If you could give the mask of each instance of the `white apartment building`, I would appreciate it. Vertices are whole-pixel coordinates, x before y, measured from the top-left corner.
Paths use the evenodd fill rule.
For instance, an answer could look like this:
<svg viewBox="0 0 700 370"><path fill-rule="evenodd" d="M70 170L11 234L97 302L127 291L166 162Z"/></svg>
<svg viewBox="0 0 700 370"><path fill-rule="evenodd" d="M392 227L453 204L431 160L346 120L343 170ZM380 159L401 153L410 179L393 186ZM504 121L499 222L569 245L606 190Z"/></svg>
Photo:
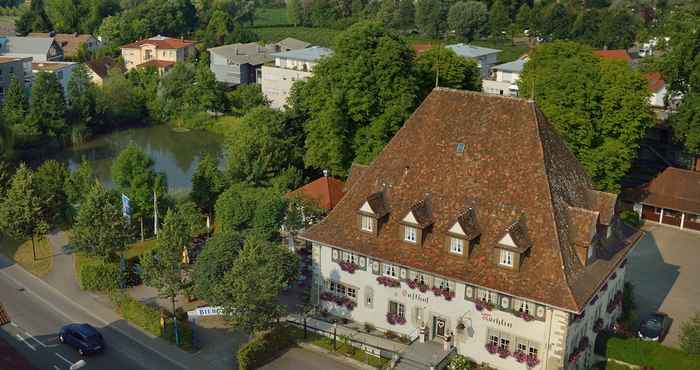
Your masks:
<svg viewBox="0 0 700 370"><path fill-rule="evenodd" d="M492 66L498 62L498 54L502 50L493 49L460 43L458 44L447 45L446 47L454 51L458 55L464 58L474 60L480 69L482 78L486 78L487 77Z"/></svg>
<svg viewBox="0 0 700 370"><path fill-rule="evenodd" d="M598 332L611 326L620 313L626 256L642 234L621 224L616 217L617 195L592 190L588 175L532 101L436 87L369 167L352 167L346 194L323 221L311 227L300 236L312 245L313 279L312 297L319 308L331 314L416 339L410 347L439 344L438 348L451 348L473 360L502 370L549 369L587 369L592 365L594 345ZM441 356L426 356L422 367L430 369Z"/></svg>
<svg viewBox="0 0 700 370"><path fill-rule="evenodd" d="M306 48L271 54L274 59L274 65L262 65L262 80L261 85L263 93L270 102L271 107L276 108L283 108L286 104L293 84L297 81L302 81L311 77L314 68L320 59L330 55L332 51L326 48L316 46Z"/></svg>
<svg viewBox="0 0 700 370"><path fill-rule="evenodd" d="M491 68L491 75L489 79L482 79L482 90L487 93L496 95L509 96L518 96L518 87L517 83L523 70L524 66L528 59L527 56L514 61L498 65Z"/></svg>

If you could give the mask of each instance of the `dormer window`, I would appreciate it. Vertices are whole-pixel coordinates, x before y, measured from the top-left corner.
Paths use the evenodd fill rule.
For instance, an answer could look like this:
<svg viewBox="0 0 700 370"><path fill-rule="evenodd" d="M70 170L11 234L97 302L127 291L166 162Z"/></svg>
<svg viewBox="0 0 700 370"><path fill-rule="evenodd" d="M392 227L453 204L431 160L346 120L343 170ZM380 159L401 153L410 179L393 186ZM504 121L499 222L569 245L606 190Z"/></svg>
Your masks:
<svg viewBox="0 0 700 370"><path fill-rule="evenodd" d="M446 245L450 253L458 255L470 255L474 247L478 244L480 233L476 220L476 214L473 208L468 208L467 210L459 214L454 222L447 231ZM465 254L465 244L469 249Z"/></svg>
<svg viewBox="0 0 700 370"><path fill-rule="evenodd" d="M358 210L358 226L361 231L377 235L380 223L380 220L384 218L388 212L385 205L382 192L378 192L370 195L362 204Z"/></svg>
<svg viewBox="0 0 700 370"><path fill-rule="evenodd" d="M500 252L499 264L502 266L509 267L513 267L513 262L514 260L512 251L501 249Z"/></svg>
<svg viewBox="0 0 700 370"><path fill-rule="evenodd" d="M372 217L365 215L360 215L361 219L361 230L369 232L373 232L373 223L374 219Z"/></svg>
<svg viewBox="0 0 700 370"><path fill-rule="evenodd" d="M518 270L520 267L522 259L527 253L531 247L531 243L527 235L527 229L525 228L524 219L518 219L506 228L504 235L500 239L495 247L495 263L500 267Z"/></svg>
<svg viewBox="0 0 700 370"><path fill-rule="evenodd" d="M404 240L408 242L415 243L416 243L417 237L417 231L415 227L407 226L408 225L404 226Z"/></svg>
<svg viewBox="0 0 700 370"><path fill-rule="evenodd" d="M464 240L459 238L454 237L450 237L450 252L456 254L462 255L464 252Z"/></svg>

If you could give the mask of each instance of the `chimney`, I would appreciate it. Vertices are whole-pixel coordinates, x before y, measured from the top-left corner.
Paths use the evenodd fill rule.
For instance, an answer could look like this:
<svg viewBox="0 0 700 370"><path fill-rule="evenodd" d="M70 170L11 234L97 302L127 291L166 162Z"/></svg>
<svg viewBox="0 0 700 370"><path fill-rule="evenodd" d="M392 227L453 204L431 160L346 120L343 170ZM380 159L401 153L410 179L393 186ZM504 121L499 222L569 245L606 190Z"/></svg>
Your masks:
<svg viewBox="0 0 700 370"><path fill-rule="evenodd" d="M328 177L329 173L330 172L326 169L323 170L323 175L324 177Z"/></svg>

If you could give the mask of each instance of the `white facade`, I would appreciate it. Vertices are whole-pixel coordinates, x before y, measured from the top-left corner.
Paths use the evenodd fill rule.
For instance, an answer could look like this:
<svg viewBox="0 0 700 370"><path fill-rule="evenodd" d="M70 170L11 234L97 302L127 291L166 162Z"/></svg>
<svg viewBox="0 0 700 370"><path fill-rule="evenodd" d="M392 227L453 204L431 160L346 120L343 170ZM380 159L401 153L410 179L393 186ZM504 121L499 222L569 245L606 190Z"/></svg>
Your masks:
<svg viewBox="0 0 700 370"><path fill-rule="evenodd" d="M619 305L608 313L608 306L617 293L621 297L625 267L618 267L584 311L584 315L580 318L565 310L526 300L433 275L313 242L312 256L314 277L313 298L318 305L333 315L347 318L360 323L370 323L380 330L388 330L415 339L421 335L421 327L424 327L425 339L443 342L450 334L457 352L479 363L484 362L499 370L527 370L526 364L517 361L513 355L503 358L486 350L488 342L507 346L511 354L519 349L528 354L535 354L540 362L530 369L588 369L593 363L592 353L596 335L595 324L600 317L603 329L609 327L620 312ZM328 300L329 296L344 296L355 304L352 309ZM583 336L588 337L588 345L573 362L569 362L570 355L576 353ZM404 324L390 324L387 315L390 311L406 320ZM352 273L340 267L340 261L353 264L356 268ZM436 295L430 287L434 286L449 290L449 294ZM424 293L418 286L407 281L425 281ZM492 309L476 307L482 305L479 301L492 302ZM520 310L526 310L532 318L528 321L521 317ZM387 286L379 283L378 278L394 282ZM448 300L444 297L451 294L452 298Z"/></svg>
<svg viewBox="0 0 700 370"><path fill-rule="evenodd" d="M528 59L526 58L521 58L515 61L492 67L491 79L482 79L482 90L487 93L496 95L509 96L518 96L518 87L517 83L520 78L524 65Z"/></svg>
<svg viewBox="0 0 700 370"><path fill-rule="evenodd" d="M665 101L664 101L667 93L667 89L665 83L664 86L657 91L651 93L653 94L649 97L649 102L652 107L657 108L665 108Z"/></svg>
<svg viewBox="0 0 700 370"><path fill-rule="evenodd" d="M263 65L262 70L261 88L263 93L270 102L271 107L279 109L284 107L290 94L292 86L296 81L304 81L311 77L314 69L320 59L331 54L330 49L315 46L309 48L293 50L285 52L273 54L274 60L274 66L270 65Z"/></svg>

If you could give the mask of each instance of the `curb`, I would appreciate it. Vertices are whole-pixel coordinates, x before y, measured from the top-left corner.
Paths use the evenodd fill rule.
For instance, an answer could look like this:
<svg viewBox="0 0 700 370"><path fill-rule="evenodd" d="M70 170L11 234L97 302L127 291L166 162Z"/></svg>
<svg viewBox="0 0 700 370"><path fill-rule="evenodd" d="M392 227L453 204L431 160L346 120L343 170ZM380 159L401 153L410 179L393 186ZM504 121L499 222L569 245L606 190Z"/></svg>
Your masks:
<svg viewBox="0 0 700 370"><path fill-rule="evenodd" d="M325 355L330 356L348 364L352 366L360 369L371 370L377 370L377 368L348 357L337 354L320 347L313 344L305 343L298 343L298 346L304 349L319 353Z"/></svg>
<svg viewBox="0 0 700 370"><path fill-rule="evenodd" d="M38 281L50 290L67 301L71 305L76 307L92 318L106 326L110 326L110 322L102 318L97 316L65 295L57 289L42 279L30 273L16 263L12 263L15 265L26 275ZM185 365L175 361L167 355L136 338L116 326L111 326L111 329L132 340L141 346L151 351L159 356L169 363L173 364L182 369L189 370L190 368ZM23 286L26 290L30 290L8 273L0 269L0 273L12 281L19 286ZM68 318L67 314L52 307L55 310ZM45 299L35 292L32 293L43 300ZM125 320L128 325L135 327L126 320ZM143 333L143 331L136 327L136 329ZM115 313L116 316L121 317L121 316ZM0 259L6 257L0 256ZM97 303L101 305L98 301Z"/></svg>

